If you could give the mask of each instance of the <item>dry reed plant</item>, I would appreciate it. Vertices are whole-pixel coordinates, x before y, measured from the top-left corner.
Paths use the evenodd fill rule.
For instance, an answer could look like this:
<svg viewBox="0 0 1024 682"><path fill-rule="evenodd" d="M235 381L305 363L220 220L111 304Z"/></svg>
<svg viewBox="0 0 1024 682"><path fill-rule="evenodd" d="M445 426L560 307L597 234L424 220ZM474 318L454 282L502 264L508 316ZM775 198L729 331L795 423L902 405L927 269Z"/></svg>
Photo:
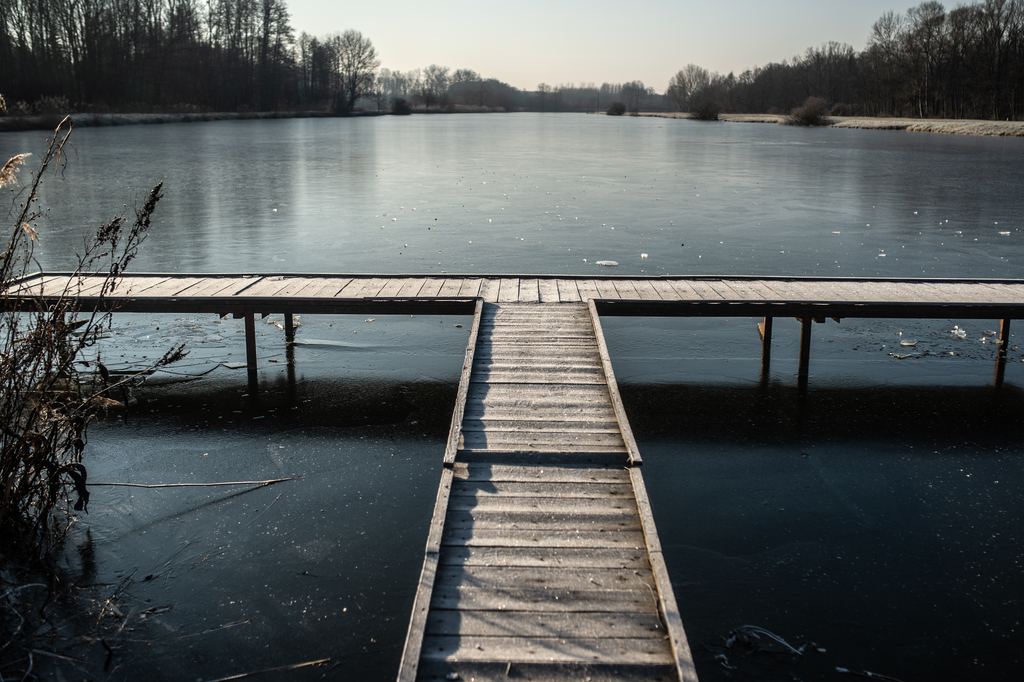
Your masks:
<svg viewBox="0 0 1024 682"><path fill-rule="evenodd" d="M12 560L34 563L58 546L78 510L88 512L89 491L84 457L89 423L100 411L120 403L110 397L116 387L102 362L85 356L110 320L111 309L103 300L115 291L149 231L152 215L161 197L162 182L154 186L131 222L122 214L99 226L87 240L64 290L44 297L39 280L26 281L34 272L42 270L34 252L40 238L37 222L42 212L38 205L39 187L51 165L58 171L66 164L65 151L72 128L71 117L64 118L56 128L36 172L15 195L10 213L13 223L5 250L0 258L0 488L0 567ZM102 286L95 305L83 309L75 297L85 276L101 276ZM21 153L7 161L0 172L0 187L18 184L18 170L29 155ZM169 350L154 366L165 366L184 356L181 346Z"/></svg>

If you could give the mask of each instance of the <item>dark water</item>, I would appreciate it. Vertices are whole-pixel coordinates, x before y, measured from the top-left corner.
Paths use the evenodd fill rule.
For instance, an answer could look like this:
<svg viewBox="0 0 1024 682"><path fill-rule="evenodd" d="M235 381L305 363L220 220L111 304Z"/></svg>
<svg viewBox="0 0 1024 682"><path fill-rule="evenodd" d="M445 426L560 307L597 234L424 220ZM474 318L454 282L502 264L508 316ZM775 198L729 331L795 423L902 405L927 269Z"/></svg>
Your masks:
<svg viewBox="0 0 1024 682"><path fill-rule="evenodd" d="M523 115L238 122L76 131L77 154L63 179L49 183L42 263L61 268L82 230L161 178L168 184L158 223L136 270L465 272L1021 276L1023 141L868 131L819 130L579 116ZM639 440L662 543L702 680L846 679L836 667L914 679L1015 679L1024 647L1022 636L1022 352L1012 345L1005 392L990 390L996 322L844 320L814 326L810 393L801 400L795 390L798 323L777 319L771 376L759 381L760 344L751 319L668 320L608 318L603 323L631 422ZM261 392L246 387L240 321L198 317L124 315L99 349L109 367L128 372L184 340L191 356L136 391L127 424L119 414L91 430L87 461L93 481L180 482L303 476L256 491L95 489L90 514L79 519L70 562L80 584L126 585L114 666L103 672L104 651L95 643L83 657L97 678L207 679L329 657L328 667L289 673L287 678L392 679L404 639L468 328L466 319L305 317L291 349L271 317L258 327ZM814 641L803 660L724 648L727 632L746 623L766 628L796 645ZM3 153L38 149L38 133L0 135ZM592 265L599 258L619 261L615 270ZM899 341L918 341L907 354Z"/></svg>

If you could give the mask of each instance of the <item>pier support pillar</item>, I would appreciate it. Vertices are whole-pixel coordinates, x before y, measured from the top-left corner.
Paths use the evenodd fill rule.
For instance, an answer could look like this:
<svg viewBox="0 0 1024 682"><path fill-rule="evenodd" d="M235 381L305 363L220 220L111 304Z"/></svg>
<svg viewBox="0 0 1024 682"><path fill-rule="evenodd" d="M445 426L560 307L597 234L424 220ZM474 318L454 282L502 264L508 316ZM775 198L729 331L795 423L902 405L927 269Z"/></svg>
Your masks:
<svg viewBox="0 0 1024 682"><path fill-rule="evenodd" d="M1000 322L1000 332L994 377L994 384L997 389L1001 388L1003 384L1008 346L1010 333L1010 319L1002 319Z"/></svg>
<svg viewBox="0 0 1024 682"><path fill-rule="evenodd" d="M799 357L798 380L798 388L802 391L806 389L808 381L809 371L809 361L812 318L808 317L800 317L801 327Z"/></svg>
<svg viewBox="0 0 1024 682"><path fill-rule="evenodd" d="M250 310L244 313L245 327L246 354L248 378L249 384L254 386L258 384L255 330L254 312Z"/></svg>
<svg viewBox="0 0 1024 682"><path fill-rule="evenodd" d="M757 324L762 343L761 381L767 381L769 375L770 367L772 329L773 317L765 317L762 323Z"/></svg>
<svg viewBox="0 0 1024 682"><path fill-rule="evenodd" d="M290 342L294 340L294 335L293 314L289 312L284 314L285 322L285 331L286 341Z"/></svg>

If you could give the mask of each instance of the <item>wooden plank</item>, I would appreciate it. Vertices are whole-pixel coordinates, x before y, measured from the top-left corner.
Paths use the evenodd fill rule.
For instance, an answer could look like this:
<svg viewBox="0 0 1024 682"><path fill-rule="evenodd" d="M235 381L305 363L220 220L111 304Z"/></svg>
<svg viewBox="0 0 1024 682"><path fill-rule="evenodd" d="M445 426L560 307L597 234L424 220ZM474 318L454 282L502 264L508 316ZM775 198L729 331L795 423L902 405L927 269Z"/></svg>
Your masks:
<svg viewBox="0 0 1024 682"><path fill-rule="evenodd" d="M455 460L461 437L461 427L469 389L482 314L484 304L482 300L477 299L473 321L468 340L454 408L444 459L445 466L451 466Z"/></svg>
<svg viewBox="0 0 1024 682"><path fill-rule="evenodd" d="M433 584L438 562L438 557L436 553L426 555L414 601L412 613L398 673L398 682L415 682L417 675L424 637L433 591Z"/></svg>
<svg viewBox="0 0 1024 682"><path fill-rule="evenodd" d="M580 420L591 420L596 421L615 420L614 411L610 404L592 405L583 407L563 405L554 405L546 409L541 409L531 405L512 407L491 404L486 405L468 400L463 419L505 420L528 421L562 421L570 423Z"/></svg>
<svg viewBox="0 0 1024 682"><path fill-rule="evenodd" d="M1019 303L1024 303L1024 285L1016 284L995 283L975 284L974 286L990 289L1003 299L998 302Z"/></svg>
<svg viewBox="0 0 1024 682"><path fill-rule="evenodd" d="M469 297L476 297L481 296L481 289L483 284L483 280L473 278L475 279L466 279L462 281L462 285L459 294L460 296Z"/></svg>
<svg viewBox="0 0 1024 682"><path fill-rule="evenodd" d="M481 282L479 295L488 303L496 303L498 302L501 283L501 280L497 279L486 279Z"/></svg>
<svg viewBox="0 0 1024 682"><path fill-rule="evenodd" d="M619 434L556 433L548 432L533 433L525 432L474 432L462 432L462 448L473 450L489 449L494 450L515 450L565 452L592 450L626 449Z"/></svg>
<svg viewBox="0 0 1024 682"><path fill-rule="evenodd" d="M524 303L539 303L540 299L539 284L537 279L521 279L519 285L519 292L518 301Z"/></svg>
<svg viewBox="0 0 1024 682"><path fill-rule="evenodd" d="M834 282L823 280L808 281L804 280L796 284L801 296L805 296L807 300L820 301L865 300L859 297L869 294L862 288L857 287L854 283L840 282ZM762 286L770 291L773 282L761 282ZM781 298L777 293L776 298Z"/></svg>
<svg viewBox="0 0 1024 682"><path fill-rule="evenodd" d="M714 288L710 286L708 282L700 280L689 280L684 284L694 292L699 299L708 300L723 300L723 298ZM678 281L672 281L672 284L678 288ZM684 292L680 290L681 295ZM691 298L685 296L683 298Z"/></svg>
<svg viewBox="0 0 1024 682"><path fill-rule="evenodd" d="M607 388L603 386L585 385L560 386L560 385L519 386L475 384L470 386L467 396L467 401L476 401L488 406L515 408L522 407L544 410L554 407L564 407L568 405L575 407L611 406Z"/></svg>
<svg viewBox="0 0 1024 682"><path fill-rule="evenodd" d="M691 286L689 282L682 280L669 280L665 282L677 293L679 300L701 300L703 297Z"/></svg>
<svg viewBox="0 0 1024 682"><path fill-rule="evenodd" d="M616 291L621 299L632 299L634 300L642 298L631 280L613 280L612 282Z"/></svg>
<svg viewBox="0 0 1024 682"><path fill-rule="evenodd" d="M476 364L471 382L502 383L567 384L605 384L604 376L600 367L576 366L533 365L524 363L523 365L501 364L487 360Z"/></svg>
<svg viewBox="0 0 1024 682"><path fill-rule="evenodd" d="M900 302L919 302L930 299L926 298L920 298L920 294L912 287L900 282L871 282L872 285L885 291L895 299Z"/></svg>
<svg viewBox="0 0 1024 682"><path fill-rule="evenodd" d="M609 280L594 280L594 284L597 290L597 297L607 299L617 299L621 298L613 282Z"/></svg>
<svg viewBox="0 0 1024 682"><path fill-rule="evenodd" d="M492 496L521 497L535 498L546 497L564 499L633 499L633 483L613 482L588 483L555 482L544 480L538 481L454 480L452 495L481 497Z"/></svg>
<svg viewBox="0 0 1024 682"><path fill-rule="evenodd" d="M659 617L650 613L611 613L595 614L574 612L562 613L544 613L497 611L462 611L438 610L430 613L427 620L426 632L431 635L456 635L484 637L532 637L574 638L587 637L605 639L658 637L663 638L667 633Z"/></svg>
<svg viewBox="0 0 1024 682"><path fill-rule="evenodd" d="M402 297L416 297L420 295L420 292L425 285L427 280L424 278L412 278L404 281L404 282L396 295Z"/></svg>
<svg viewBox="0 0 1024 682"><path fill-rule="evenodd" d="M633 467L630 473L640 517L642 521L646 545L659 596L659 606L669 633L678 672L683 682L697 682L696 672L681 617L664 560L660 543L654 521L653 513L649 500L641 471Z"/></svg>
<svg viewBox="0 0 1024 682"><path fill-rule="evenodd" d="M662 662L665 656L666 646L662 640L651 638L594 639L590 638L505 638L462 636L431 635L424 638L422 657L426 660L456 660L461 662L484 661L499 661L513 663L539 663L552 664L585 662L590 665L603 663L654 664Z"/></svg>
<svg viewBox="0 0 1024 682"><path fill-rule="evenodd" d="M503 278L497 281L499 285L497 302L502 303L512 303L519 301L520 279L516 278Z"/></svg>
<svg viewBox="0 0 1024 682"><path fill-rule="evenodd" d="M464 585L485 589L489 587L497 591L527 589L571 590L578 591L623 590L642 590L648 587L655 588L653 575L649 569L594 568L542 567L445 566L438 568L434 583L435 588L456 588Z"/></svg>
<svg viewBox="0 0 1024 682"><path fill-rule="evenodd" d="M632 283L637 293L641 299L648 300L661 300L662 298L661 294L653 285L653 281L641 280L635 280Z"/></svg>
<svg viewBox="0 0 1024 682"><path fill-rule="evenodd" d="M435 297L440 295L440 291L445 282L445 279L432 278L428 278L418 294L421 297Z"/></svg>
<svg viewBox="0 0 1024 682"><path fill-rule="evenodd" d="M387 297L397 297L402 288L406 283L406 278L389 278L384 285L373 297L378 297L382 298ZM370 295L364 290L363 295L364 298Z"/></svg>
<svg viewBox="0 0 1024 682"><path fill-rule="evenodd" d="M559 279L556 284L559 296L559 301L566 303L574 303L581 301L581 294L577 287L578 283L576 280L567 280Z"/></svg>
<svg viewBox="0 0 1024 682"><path fill-rule="evenodd" d="M535 505L529 499L483 498L484 505L475 506L476 498L462 497L452 497L445 526L452 529L478 528L504 528L526 530L546 529L551 530L642 530L641 522L632 503L627 510L622 501L568 500L544 498ZM573 509L572 502L580 503L581 508ZM528 509L519 508L525 504L529 505Z"/></svg>
<svg viewBox="0 0 1024 682"><path fill-rule="evenodd" d="M316 298L333 298L355 281L362 281L351 278L337 278L325 277L312 281L309 287L300 291L297 295L301 297Z"/></svg>
<svg viewBox="0 0 1024 682"><path fill-rule="evenodd" d="M280 276L272 276L262 278L239 294L246 297L267 296L272 296L288 284L288 278ZM170 284L176 285L176 290L179 291L199 281L194 278L174 279ZM158 293L155 290L148 295L169 295L163 292Z"/></svg>
<svg viewBox="0 0 1024 682"><path fill-rule="evenodd" d="M444 524L453 488L455 482L453 473L450 467L444 467L442 470L431 523L429 528L426 549L427 555L439 553L444 528Z"/></svg>
<svg viewBox="0 0 1024 682"><path fill-rule="evenodd" d="M771 291L775 300L792 301L799 301L814 300L813 294L809 296L807 292L794 283L780 280L764 280L763 285Z"/></svg>
<svg viewBox="0 0 1024 682"><path fill-rule="evenodd" d="M723 300L743 300L743 298L737 295L738 294L721 280L707 280L702 283L714 290Z"/></svg>
<svg viewBox="0 0 1024 682"><path fill-rule="evenodd" d="M595 303L590 300L589 307L596 337L599 345L599 351L604 368L604 372L609 394L620 428L622 438L630 456L630 460L633 465L638 465L642 463L642 459L623 406L612 366L605 342L603 332Z"/></svg>
<svg viewBox="0 0 1024 682"><path fill-rule="evenodd" d="M442 285L437 295L445 297L452 297L459 296L464 280L448 278L444 280Z"/></svg>
<svg viewBox="0 0 1024 682"><path fill-rule="evenodd" d="M594 280L577 280L575 283L577 287L581 301L585 302L591 298L601 298L600 293Z"/></svg>
<svg viewBox="0 0 1024 682"><path fill-rule="evenodd" d="M558 285L558 281L553 279L542 279L538 281L539 299L541 303L557 303L561 300Z"/></svg>
<svg viewBox="0 0 1024 682"><path fill-rule="evenodd" d="M614 419L601 421L581 420L571 422L546 420L503 420L468 418L464 418L462 425L462 432L475 431L495 432L500 431L541 433L539 432L576 433L619 433L618 423Z"/></svg>
<svg viewBox="0 0 1024 682"><path fill-rule="evenodd" d="M499 592L490 589L467 586L436 586L433 592L431 609L531 611L536 612L613 612L653 610L658 607L654 593L647 587L634 590L568 590L518 589L513 586ZM608 536L628 535L640 537L640 533L607 533Z"/></svg>
<svg viewBox="0 0 1024 682"><path fill-rule="evenodd" d="M629 475L626 469L620 467L585 465L570 466L566 465L534 466L464 463L456 463L454 470L454 477L459 480L468 481L533 481L585 483L610 482L623 483L629 481Z"/></svg>
<svg viewBox="0 0 1024 682"><path fill-rule="evenodd" d="M953 283L931 283L931 286L942 292L955 296L967 302L990 303L999 303L1008 302L1009 297L989 286L977 284Z"/></svg>
<svg viewBox="0 0 1024 682"><path fill-rule="evenodd" d="M383 278L361 278L354 280L336 293L334 298L360 298L377 296L390 280Z"/></svg>
<svg viewBox="0 0 1024 682"><path fill-rule="evenodd" d="M649 283L663 300L679 300L681 297L679 293L669 282L662 280L651 280Z"/></svg>
<svg viewBox="0 0 1024 682"><path fill-rule="evenodd" d="M597 445L586 443L525 443L505 443L491 438L486 447L460 447L459 454L469 459L473 459L478 456L500 454L542 454L546 456L568 455L572 454L602 456L614 456L621 455L628 459L628 453L625 447L621 445Z"/></svg>
<svg viewBox="0 0 1024 682"><path fill-rule="evenodd" d="M740 280L723 280L722 284L732 290L734 299L747 300L763 300L771 298L771 292L763 287L757 286L757 282L747 282Z"/></svg>
<svg viewBox="0 0 1024 682"><path fill-rule="evenodd" d="M636 568L644 568L649 566L646 549L596 548L505 547L448 546L440 556L439 565L525 566L542 566Z"/></svg>

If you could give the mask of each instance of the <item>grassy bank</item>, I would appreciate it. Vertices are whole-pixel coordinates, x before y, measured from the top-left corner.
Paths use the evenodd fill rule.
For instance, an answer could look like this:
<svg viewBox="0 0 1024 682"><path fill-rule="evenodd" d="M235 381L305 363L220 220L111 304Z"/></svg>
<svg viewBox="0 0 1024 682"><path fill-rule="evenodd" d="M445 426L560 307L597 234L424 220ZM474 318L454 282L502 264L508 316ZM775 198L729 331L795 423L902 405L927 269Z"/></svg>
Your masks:
<svg viewBox="0 0 1024 682"><path fill-rule="evenodd" d="M829 117L829 127L842 128L883 130L901 130L915 132L1012 137L1024 137L1024 121L1003 121L969 120L893 118L852 117ZM783 115L763 114L720 114L719 119L726 122L747 123L770 123L783 124L787 118ZM672 118L689 118L689 114L682 112L663 113L659 112L640 113L641 116Z"/></svg>

